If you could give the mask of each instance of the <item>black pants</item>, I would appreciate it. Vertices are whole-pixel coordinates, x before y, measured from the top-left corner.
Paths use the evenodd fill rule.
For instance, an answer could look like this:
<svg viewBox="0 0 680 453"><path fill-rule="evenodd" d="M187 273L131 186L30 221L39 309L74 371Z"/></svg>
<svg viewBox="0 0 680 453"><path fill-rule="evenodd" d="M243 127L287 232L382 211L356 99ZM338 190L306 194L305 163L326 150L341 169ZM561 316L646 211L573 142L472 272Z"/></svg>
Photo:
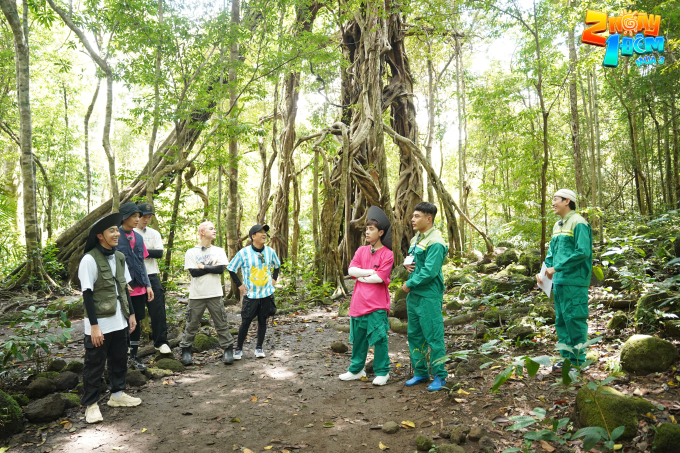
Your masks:
<svg viewBox="0 0 680 453"><path fill-rule="evenodd" d="M266 307L264 302L269 302L272 297L267 297L259 299L251 299L247 297L244 297L242 305L242 310L241 314L242 318L242 322L239 328L237 344L237 349L241 349L246 338L248 330L253 319L258 318L258 325L257 350L262 348L266 332L267 322Z"/></svg>
<svg viewBox="0 0 680 453"><path fill-rule="evenodd" d="M100 387L104 371L107 364L111 391L113 393L124 390L126 386L127 360L127 328L104 334L104 343L96 348L92 343L90 335L85 335L84 341L85 349L85 354L83 374L83 389L84 393L81 399L81 405L88 406L97 402L100 397Z"/></svg>
<svg viewBox="0 0 680 453"><path fill-rule="evenodd" d="M149 303L147 294L130 297L134 306L137 325L136 329L130 335L130 344L132 355L136 355L136 353L141 335L141 321L146 317L145 308L148 308L149 315L151 320L152 338L156 348L168 343L164 292L157 274L152 274L148 276L154 293L154 300Z"/></svg>

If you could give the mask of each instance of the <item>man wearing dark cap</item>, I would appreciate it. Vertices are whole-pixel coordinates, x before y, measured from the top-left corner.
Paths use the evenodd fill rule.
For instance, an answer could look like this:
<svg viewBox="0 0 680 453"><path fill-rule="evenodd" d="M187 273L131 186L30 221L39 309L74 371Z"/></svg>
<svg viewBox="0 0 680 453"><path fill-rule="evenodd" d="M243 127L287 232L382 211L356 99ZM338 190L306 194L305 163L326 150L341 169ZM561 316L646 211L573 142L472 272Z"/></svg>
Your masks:
<svg viewBox="0 0 680 453"><path fill-rule="evenodd" d="M140 216L140 210L135 203L129 202L120 206L119 211L122 216L122 224L119 229L121 237L115 249L124 255L132 280L130 284L132 291L130 295L137 317L137 326L131 333L129 339L130 352L128 367L145 372L146 367L137 355L141 333L141 322L145 317L146 303L154 300L154 293L149 280L144 261L149 255L144 243L142 236L133 230L138 224Z"/></svg>
<svg viewBox="0 0 680 453"><path fill-rule="evenodd" d="M275 290L274 286L277 281L281 264L278 257L273 249L265 245L269 226L256 224L250 229L249 234L252 244L240 250L233 258L227 267L231 277L244 295L241 314L242 322L239 330L236 349L234 353L234 359L240 360L242 356L242 348L252 321L256 316L258 320L258 332L255 353L256 358L264 358L263 344L266 332L267 317L271 315L275 304L273 297ZM244 277L242 283L237 274L240 268Z"/></svg>
<svg viewBox="0 0 680 453"><path fill-rule="evenodd" d="M152 205L148 203L142 203L138 205L141 216L137 227L133 230L140 235L143 239L148 255L144 260L145 266L154 296L153 301L147 301L147 306L151 322L152 336L155 348L162 354L170 354L171 350L168 344L167 337L167 331L164 290L159 277L159 270L157 259L162 258L163 252L163 242L160 233L156 230L148 226L151 218L154 214Z"/></svg>
<svg viewBox="0 0 680 453"><path fill-rule="evenodd" d="M115 212L95 222L89 233L78 272L85 307L84 332L85 356L83 374L83 394L81 398L81 404L86 407L85 418L87 423L95 423L103 420L98 404L102 377L107 363L112 395L107 404L113 407L132 407L141 404L141 399L132 397L122 392L126 388L127 358L127 327L132 332L136 327L135 312L126 286L131 279L123 254L114 250L118 243L120 235L118 228L122 220L122 215Z"/></svg>
<svg viewBox="0 0 680 453"><path fill-rule="evenodd" d="M390 222L380 207L372 206L367 213L365 237L367 245L358 248L349 266L348 274L357 280L353 293L350 308L350 341L353 345L351 363L347 372L338 377L342 380L356 380L366 376L365 363L370 344L374 346L374 354L373 367L376 377L373 381L374 385L385 385L389 379L390 361L388 351L388 332L389 328L388 315L391 300L389 290L390 276L394 259L391 249L391 233Z"/></svg>

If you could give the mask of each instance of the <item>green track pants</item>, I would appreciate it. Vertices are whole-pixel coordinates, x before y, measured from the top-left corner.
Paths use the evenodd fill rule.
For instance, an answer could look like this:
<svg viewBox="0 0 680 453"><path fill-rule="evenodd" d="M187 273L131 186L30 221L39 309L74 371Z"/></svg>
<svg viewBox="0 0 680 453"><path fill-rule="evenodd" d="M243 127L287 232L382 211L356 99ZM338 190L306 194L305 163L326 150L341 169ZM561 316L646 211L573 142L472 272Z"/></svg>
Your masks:
<svg viewBox="0 0 680 453"><path fill-rule="evenodd" d="M444 337L444 329L442 311L443 298L434 299L408 294L407 299L408 326L407 331L411 362L415 376L426 377L430 375L429 367L433 373L446 381L447 373L443 361L436 362L446 356ZM426 355L429 350L429 365Z"/></svg>
<svg viewBox="0 0 680 453"><path fill-rule="evenodd" d="M390 369L390 360L388 350L388 338L387 333L389 329L387 314L385 310L379 310L362 316L350 318L350 341L353 345L351 363L347 371L357 375L365 366L369 345L374 345L374 354L373 367L374 373L378 376L384 376L388 374Z"/></svg>
<svg viewBox="0 0 680 453"><path fill-rule="evenodd" d="M588 326L587 321L589 313L588 302L588 287L573 286L567 285L553 285L556 319L555 326L559 342L568 346L574 347L587 341ZM563 350L559 352L563 358L568 358L572 363L579 364L585 361L585 349L578 352L578 357L573 353Z"/></svg>

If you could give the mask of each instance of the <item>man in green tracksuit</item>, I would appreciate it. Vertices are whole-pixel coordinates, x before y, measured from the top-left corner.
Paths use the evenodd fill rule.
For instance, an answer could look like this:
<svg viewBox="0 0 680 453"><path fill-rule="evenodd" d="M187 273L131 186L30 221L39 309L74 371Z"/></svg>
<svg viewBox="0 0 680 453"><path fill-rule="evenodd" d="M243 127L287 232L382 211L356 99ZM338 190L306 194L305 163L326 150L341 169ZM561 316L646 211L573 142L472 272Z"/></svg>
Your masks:
<svg viewBox="0 0 680 453"><path fill-rule="evenodd" d="M556 314L555 326L559 342L572 348L587 341L588 325L588 293L592 270L592 234L590 225L585 219L575 212L577 195L569 189L561 189L554 194L553 211L563 219L554 224L552 237L545 260L546 271L545 276L553 280L554 303ZM567 358L576 365L581 365L585 360L585 349L578 352L578 357L569 351L560 351L562 358ZM561 360L553 367L558 370L562 365ZM542 284L540 275L536 279Z"/></svg>
<svg viewBox="0 0 680 453"><path fill-rule="evenodd" d="M447 373L443 361L434 363L445 356L444 330L442 310L444 287L442 268L443 261L447 254L448 248L439 231L432 226L438 209L433 203L421 202L415 208L411 223L417 233L411 241L408 256L403 263L410 274L402 288L407 294L408 340L412 365L414 369L414 377L404 383L408 387L430 380L429 367L434 374L433 381L428 387L429 392L441 390L446 385ZM429 365L426 356L428 348L430 352Z"/></svg>

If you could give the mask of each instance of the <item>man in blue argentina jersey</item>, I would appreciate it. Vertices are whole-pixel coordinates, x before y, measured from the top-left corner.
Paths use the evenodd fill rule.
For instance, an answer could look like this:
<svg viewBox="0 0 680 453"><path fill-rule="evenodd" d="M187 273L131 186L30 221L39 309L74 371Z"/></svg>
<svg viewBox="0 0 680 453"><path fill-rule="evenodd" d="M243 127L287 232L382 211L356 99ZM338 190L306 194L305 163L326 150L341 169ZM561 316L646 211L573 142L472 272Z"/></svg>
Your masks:
<svg viewBox="0 0 680 453"><path fill-rule="evenodd" d="M242 356L242 347L252 320L257 316L258 322L258 332L255 353L256 358L264 358L263 344L266 331L267 318L271 313L271 309L275 306L273 296L281 264L278 257L273 249L265 245L269 226L256 224L250 229L249 234L252 244L242 249L236 254L227 267L233 282L238 286L241 293L245 294L242 304L242 322L239 329L237 344L234 354L234 359L240 360ZM244 280L242 283L237 275L239 268L242 272Z"/></svg>

